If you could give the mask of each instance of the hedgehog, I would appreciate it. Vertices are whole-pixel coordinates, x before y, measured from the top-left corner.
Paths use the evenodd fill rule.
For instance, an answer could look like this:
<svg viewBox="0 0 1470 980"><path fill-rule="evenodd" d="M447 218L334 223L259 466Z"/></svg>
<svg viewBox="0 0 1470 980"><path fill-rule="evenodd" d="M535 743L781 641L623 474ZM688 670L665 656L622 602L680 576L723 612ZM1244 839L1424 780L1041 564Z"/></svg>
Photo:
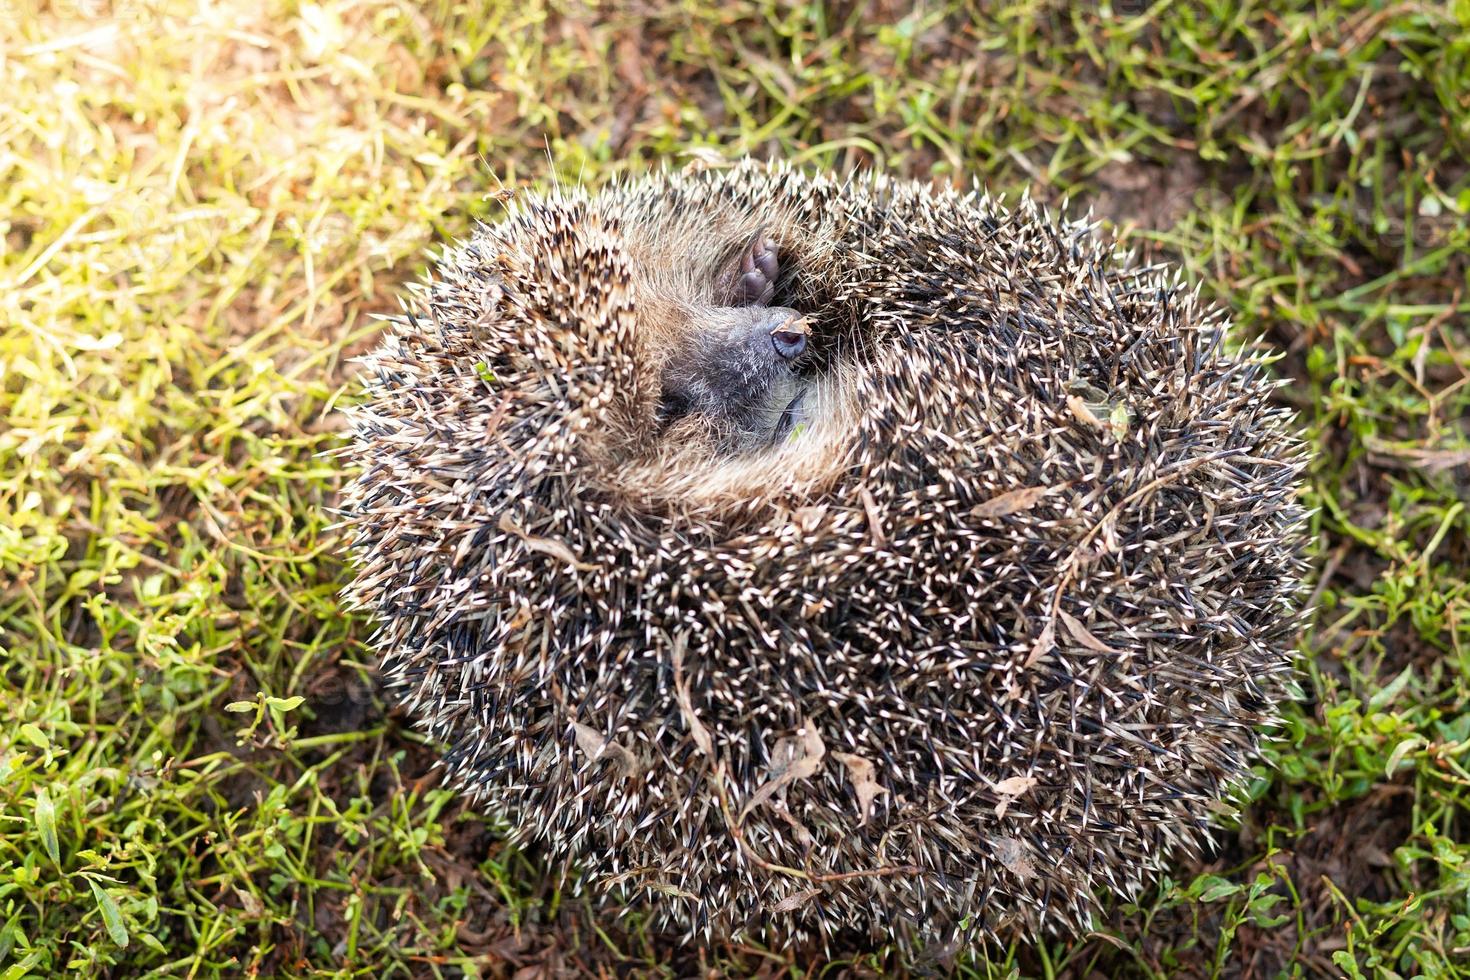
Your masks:
<svg viewBox="0 0 1470 980"><path fill-rule="evenodd" d="M1288 686L1302 572L1304 446L1289 411L1274 402L1264 352L1227 343L1229 321L1165 266L1139 264L1086 219L1055 218L1039 205L871 174L840 178L747 161L733 167L632 177L595 191L562 188L510 201L505 218L448 249L364 362L366 398L352 413L346 459L357 470L341 499L355 573L346 599L374 616L382 676L423 730L443 744L447 781L614 905L691 936L827 942L856 933L911 948L1083 930L1106 902L1139 895L1173 860L1199 854L1219 817L1233 812Z"/></svg>

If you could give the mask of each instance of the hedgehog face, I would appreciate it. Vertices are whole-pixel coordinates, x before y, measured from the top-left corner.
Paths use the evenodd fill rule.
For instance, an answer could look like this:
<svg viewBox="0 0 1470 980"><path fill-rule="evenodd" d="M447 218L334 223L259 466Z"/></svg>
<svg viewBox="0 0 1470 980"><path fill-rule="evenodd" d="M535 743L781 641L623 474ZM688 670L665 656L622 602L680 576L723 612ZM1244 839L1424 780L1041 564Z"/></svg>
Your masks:
<svg viewBox="0 0 1470 980"><path fill-rule="evenodd" d="M686 346L672 354L663 371L658 417L666 427L690 417L710 429L720 447L737 452L764 448L789 436L799 419L805 386L797 370L809 346L805 320L792 308L748 306L691 310Z"/></svg>
<svg viewBox="0 0 1470 980"><path fill-rule="evenodd" d="M691 427L711 435L717 451L737 453L761 450L787 439L800 421L806 385L797 371L810 347L805 319L794 309L772 306L780 270L777 244L762 230L745 240L731 260L715 272L708 291L718 305L680 303L672 346L662 371L658 418L667 431L676 426L677 438L688 436Z"/></svg>

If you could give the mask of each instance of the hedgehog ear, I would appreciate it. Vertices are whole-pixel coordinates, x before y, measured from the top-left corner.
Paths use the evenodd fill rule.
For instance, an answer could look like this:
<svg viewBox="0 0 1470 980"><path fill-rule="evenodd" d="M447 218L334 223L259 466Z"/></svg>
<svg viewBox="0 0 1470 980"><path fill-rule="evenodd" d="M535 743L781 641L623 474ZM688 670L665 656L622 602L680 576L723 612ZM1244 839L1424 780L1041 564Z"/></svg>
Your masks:
<svg viewBox="0 0 1470 980"><path fill-rule="evenodd" d="M768 306L774 298L776 281L780 271L777 245L762 229L756 233L716 278L716 302L722 305L737 306Z"/></svg>

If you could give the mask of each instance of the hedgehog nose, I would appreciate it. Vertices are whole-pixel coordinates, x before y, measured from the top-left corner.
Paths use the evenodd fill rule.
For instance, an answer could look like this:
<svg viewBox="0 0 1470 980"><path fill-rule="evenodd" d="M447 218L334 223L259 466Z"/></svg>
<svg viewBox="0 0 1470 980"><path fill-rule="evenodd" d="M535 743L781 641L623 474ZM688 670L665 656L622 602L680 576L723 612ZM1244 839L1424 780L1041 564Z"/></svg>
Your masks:
<svg viewBox="0 0 1470 980"><path fill-rule="evenodd" d="M772 343L777 354L786 361L793 361L802 355L807 345L807 329L803 318L797 317L779 324L771 333Z"/></svg>

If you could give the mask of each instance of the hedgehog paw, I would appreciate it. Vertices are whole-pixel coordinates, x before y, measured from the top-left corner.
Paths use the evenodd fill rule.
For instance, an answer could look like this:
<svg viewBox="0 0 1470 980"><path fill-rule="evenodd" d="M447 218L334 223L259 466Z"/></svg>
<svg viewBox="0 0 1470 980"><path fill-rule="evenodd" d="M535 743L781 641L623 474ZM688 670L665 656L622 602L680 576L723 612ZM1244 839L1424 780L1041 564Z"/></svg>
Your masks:
<svg viewBox="0 0 1470 980"><path fill-rule="evenodd" d="M777 245L762 232L757 234L741 256L733 306L767 306L774 299L775 283L779 273Z"/></svg>

